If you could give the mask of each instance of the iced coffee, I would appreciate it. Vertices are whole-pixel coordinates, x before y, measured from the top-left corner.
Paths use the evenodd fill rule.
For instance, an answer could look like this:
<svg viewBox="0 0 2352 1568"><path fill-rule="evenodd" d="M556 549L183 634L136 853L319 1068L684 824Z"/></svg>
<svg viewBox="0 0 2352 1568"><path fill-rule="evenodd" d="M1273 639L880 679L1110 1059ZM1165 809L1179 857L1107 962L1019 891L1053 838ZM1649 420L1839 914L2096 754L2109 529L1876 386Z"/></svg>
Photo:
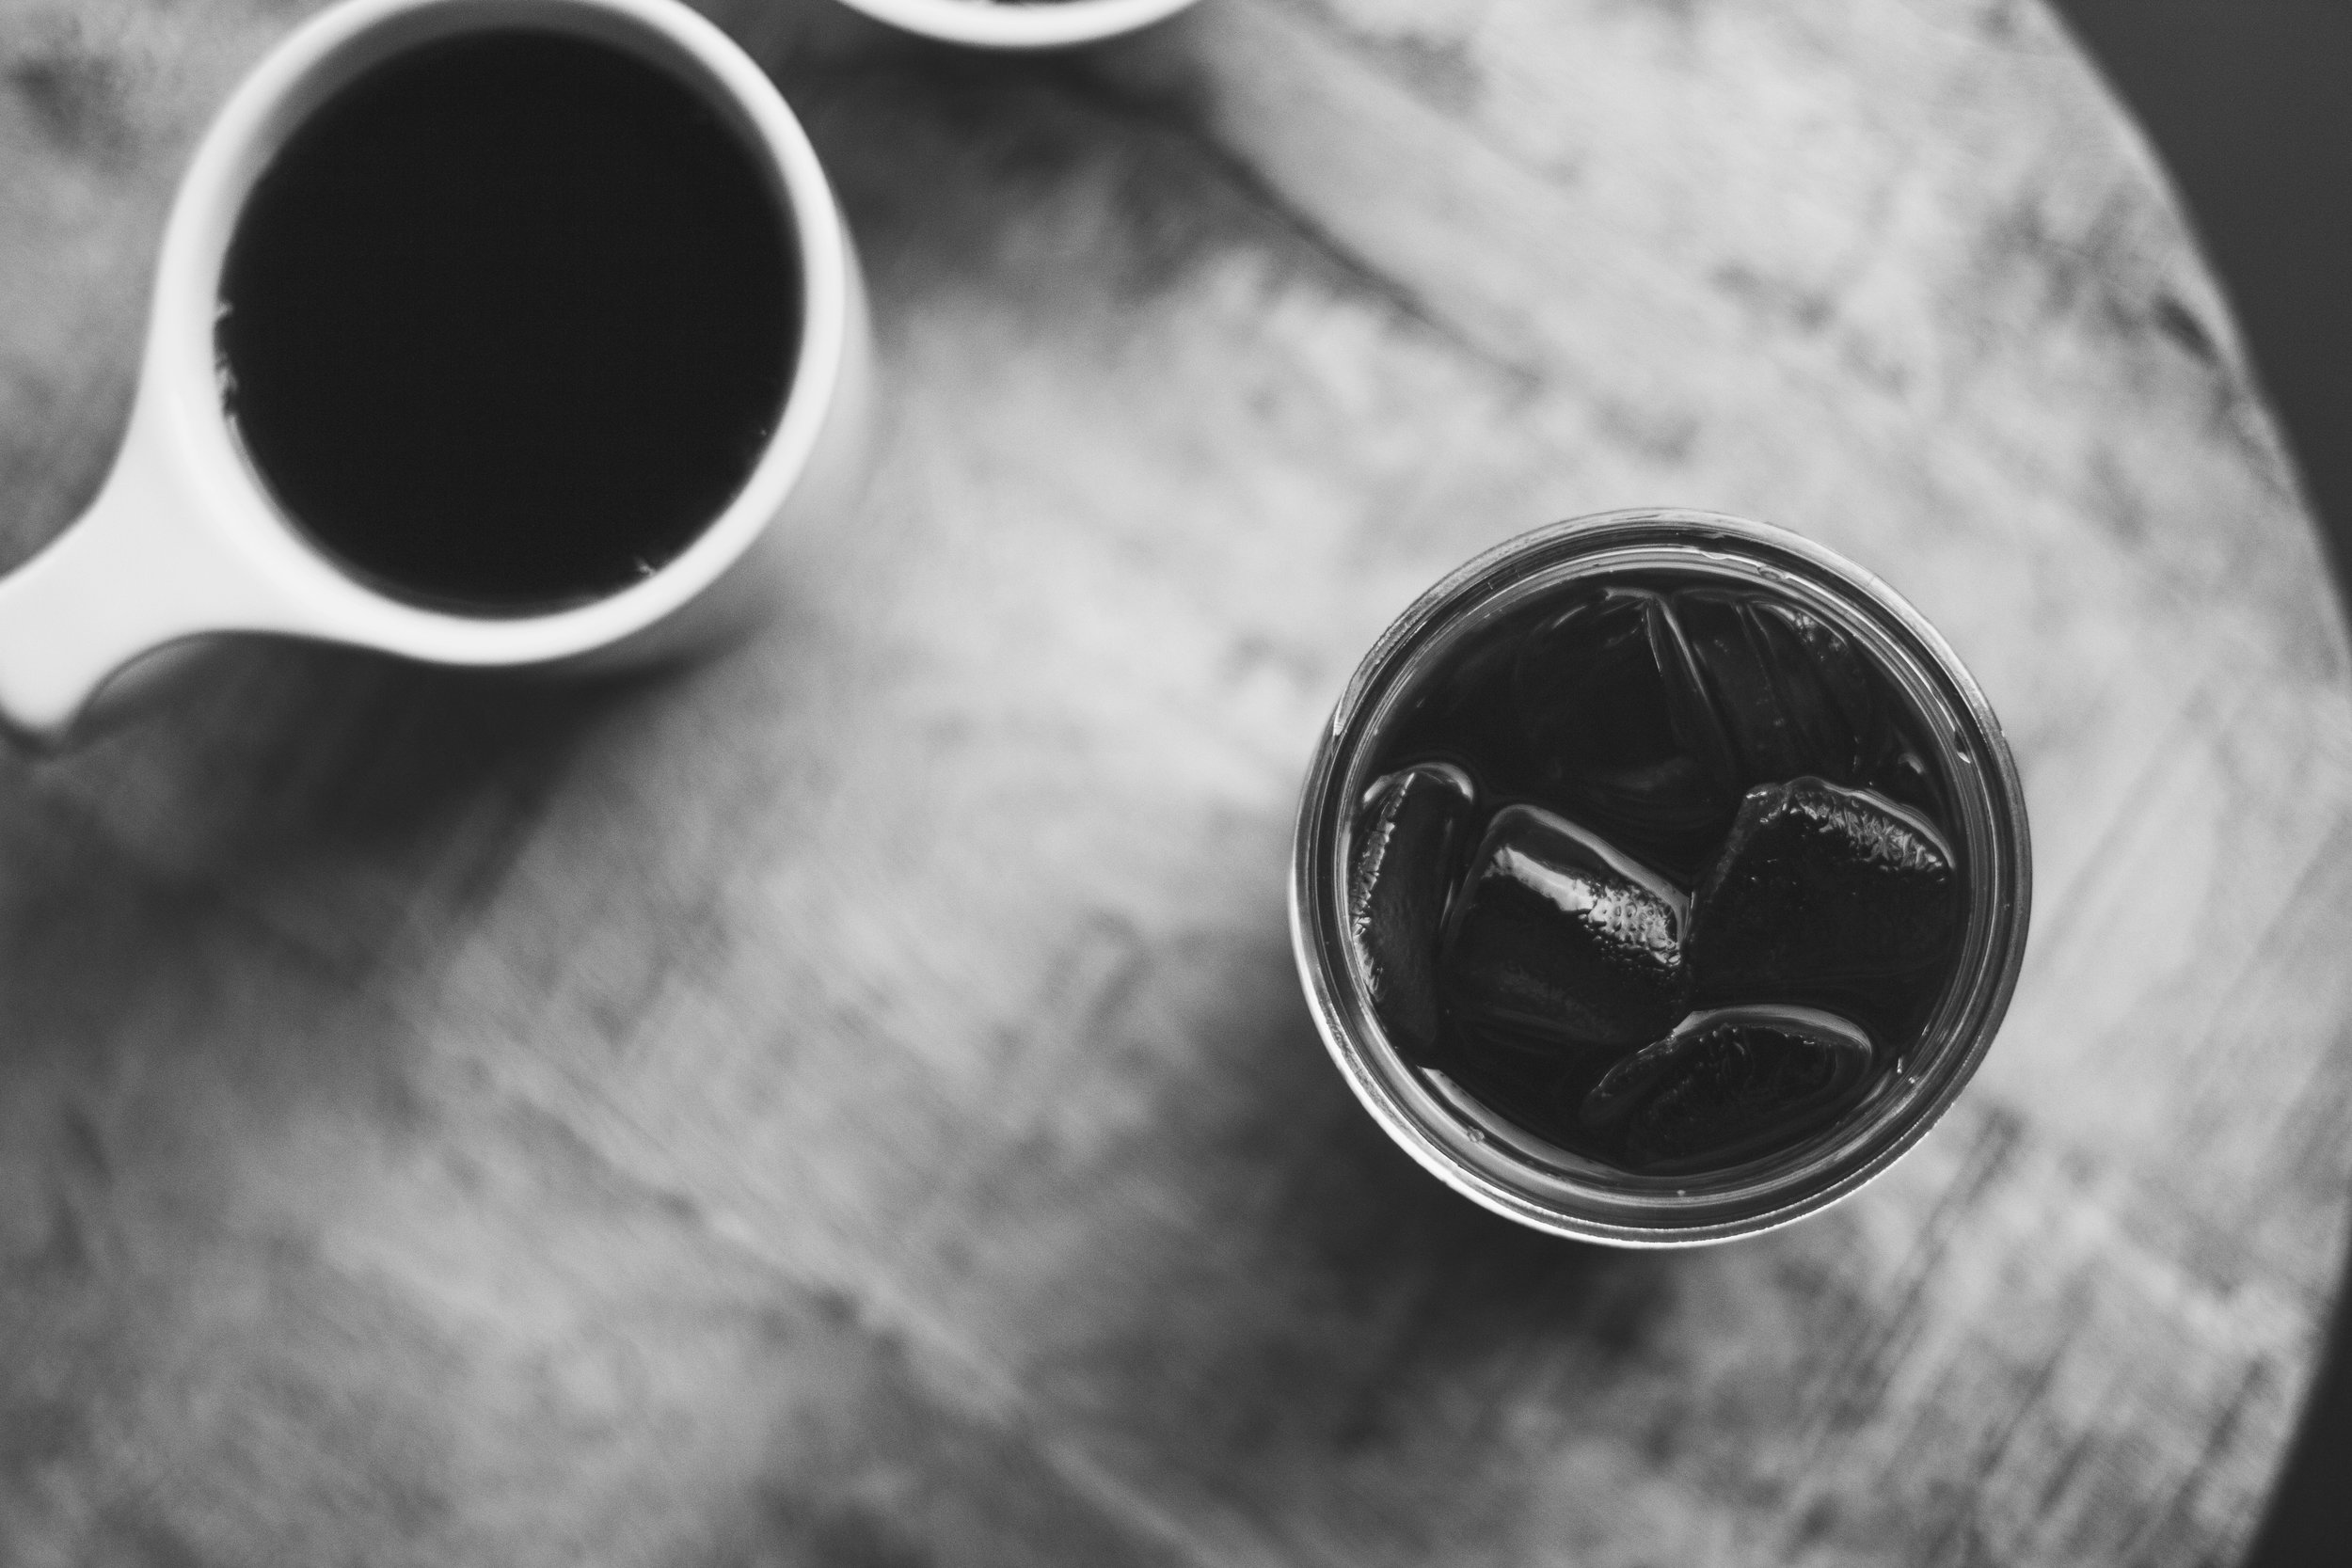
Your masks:
<svg viewBox="0 0 2352 1568"><path fill-rule="evenodd" d="M1806 1187L1836 1187L1907 1142L1966 1076L1998 1016L2024 937L2023 803L1989 709L1931 629L1872 578L1779 531L1698 515L1641 513L1546 531L1440 585L1367 661L1317 768L1327 809L1308 801L1300 844L1327 832L1301 905L1326 927L1311 948L1337 971L1349 1006L1323 1018L1343 1062L1381 1118L1431 1123L1438 1152L1456 1145L1508 1186L1524 1166L1535 1196L1584 1187L1631 1203L1635 1225L1675 1231L1678 1198L1710 1226L1806 1207Z"/></svg>

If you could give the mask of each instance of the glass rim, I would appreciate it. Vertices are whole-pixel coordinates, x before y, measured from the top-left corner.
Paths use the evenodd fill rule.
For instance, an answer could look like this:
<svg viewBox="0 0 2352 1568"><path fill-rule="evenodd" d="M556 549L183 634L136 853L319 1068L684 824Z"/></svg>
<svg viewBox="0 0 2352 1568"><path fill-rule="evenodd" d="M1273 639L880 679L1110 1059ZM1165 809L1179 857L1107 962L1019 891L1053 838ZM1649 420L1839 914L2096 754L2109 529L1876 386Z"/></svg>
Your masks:
<svg viewBox="0 0 2352 1568"><path fill-rule="evenodd" d="M1389 625L1357 667L1320 737L1302 789L1293 845L1289 909L1295 958L1319 1035L1357 1098L1391 1138L1439 1179L1486 1208L1552 1234L1623 1246L1690 1246L1762 1233L1820 1211L1874 1180L1926 1134L1973 1075L2003 1019L2023 958L2030 907L2031 853L2022 785L1995 715L1955 653L1921 613L1873 574L1820 545L1781 528L1707 511L1645 508L1589 515L1537 528L1486 551L1438 580ZM1581 577L1641 569L1677 569L1755 582L1822 614L1860 642L1915 708L1952 797L1968 904L1962 951L1928 1021L1878 1087L1836 1127L1793 1148L1716 1172L1658 1177L1621 1172L1551 1147L1452 1088L1442 1074L1412 1065L1388 1038L1371 1006L1347 923L1348 837L1375 742L1420 676L1484 626Z"/></svg>

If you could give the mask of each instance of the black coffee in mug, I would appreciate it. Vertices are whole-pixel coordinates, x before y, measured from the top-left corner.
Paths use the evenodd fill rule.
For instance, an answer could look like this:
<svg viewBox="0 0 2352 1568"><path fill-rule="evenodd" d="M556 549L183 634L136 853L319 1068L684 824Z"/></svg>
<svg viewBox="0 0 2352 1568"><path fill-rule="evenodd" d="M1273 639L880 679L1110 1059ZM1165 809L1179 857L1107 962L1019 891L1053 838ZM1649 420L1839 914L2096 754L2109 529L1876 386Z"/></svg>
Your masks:
<svg viewBox="0 0 2352 1568"><path fill-rule="evenodd" d="M798 348L800 281L781 198L745 141L694 90L633 54L565 34L515 29L426 43L365 71L306 120L278 153L246 202L224 267L216 341L225 404L252 464L282 508L323 549L372 587L422 604L496 615L540 612L608 594L657 570L683 551L742 487L781 417Z"/></svg>

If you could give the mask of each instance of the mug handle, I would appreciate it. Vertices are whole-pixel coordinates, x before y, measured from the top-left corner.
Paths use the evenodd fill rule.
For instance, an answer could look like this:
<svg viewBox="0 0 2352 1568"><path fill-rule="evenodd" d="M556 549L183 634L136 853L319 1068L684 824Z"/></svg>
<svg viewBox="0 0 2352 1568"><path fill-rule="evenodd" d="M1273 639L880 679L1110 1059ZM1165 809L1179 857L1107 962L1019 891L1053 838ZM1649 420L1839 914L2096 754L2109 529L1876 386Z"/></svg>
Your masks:
<svg viewBox="0 0 2352 1568"><path fill-rule="evenodd" d="M0 724L21 740L44 752L61 746L110 678L143 655L190 636L264 625L277 618L258 613L263 594L253 567L235 559L230 543L194 515L187 485L175 485L136 425L96 499L81 516L24 565L0 579Z"/></svg>

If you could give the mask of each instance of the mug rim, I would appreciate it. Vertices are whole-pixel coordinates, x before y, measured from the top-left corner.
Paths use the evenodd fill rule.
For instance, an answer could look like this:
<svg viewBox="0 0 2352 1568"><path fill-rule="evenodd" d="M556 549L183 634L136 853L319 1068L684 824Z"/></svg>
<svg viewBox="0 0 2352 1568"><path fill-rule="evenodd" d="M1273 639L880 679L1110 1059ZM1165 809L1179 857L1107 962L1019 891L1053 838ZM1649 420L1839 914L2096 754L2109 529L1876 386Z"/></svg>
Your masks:
<svg viewBox="0 0 2352 1568"><path fill-rule="evenodd" d="M1875 1180L1913 1148L1957 1100L1991 1046L2015 988L2031 918L2031 847L2021 779L1990 704L1951 648L1922 614L1870 571L1788 530L1717 513L1641 507L1572 518L1510 538L1442 577L1390 624L1357 666L1320 736L1300 794L1288 882L1288 924L1303 990L1327 1051L1366 1112L1416 1162L1463 1196L1522 1225L1578 1240L1638 1248L1696 1246L1764 1233L1831 1206ZM1955 783L1966 773L1970 799L1958 803L1972 852L1969 927L1946 993L1923 1031L1929 1055L1912 1063L1880 1108L1829 1142L1737 1166L1718 1177L1589 1179L1517 1146L1532 1142L1491 1114L1473 1118L1406 1060L1373 1013L1346 930L1345 790L1419 659L1448 650L1476 617L1572 578L1579 562L1696 552L1789 588L1800 571L1835 585L1821 593L1891 633L1900 660L1919 662L1958 727L1943 764Z"/></svg>
<svg viewBox="0 0 2352 1568"><path fill-rule="evenodd" d="M191 521L202 520L265 594L244 629L321 636L440 663L482 666L549 663L616 643L665 619L715 583L759 538L806 469L843 377L851 316L849 240L829 185L804 132L767 75L722 30L674 0L344 0L291 31L247 72L199 142L166 228L138 397L126 444L154 443L191 484ZM223 265L250 193L279 150L320 105L367 69L428 41L479 32L537 27L586 38L632 53L712 104L762 165L798 264L802 326L780 417L740 488L675 557L644 578L586 601L536 611L471 610L412 601L367 581L304 532L243 451L219 393L214 334Z"/></svg>
<svg viewBox="0 0 2352 1568"><path fill-rule="evenodd" d="M996 5L985 0L843 0L846 5L868 16L914 34L969 46L1011 50L1054 48L1095 41L1136 31L1189 8L1199 0L1058 0L1055 3Z"/></svg>

